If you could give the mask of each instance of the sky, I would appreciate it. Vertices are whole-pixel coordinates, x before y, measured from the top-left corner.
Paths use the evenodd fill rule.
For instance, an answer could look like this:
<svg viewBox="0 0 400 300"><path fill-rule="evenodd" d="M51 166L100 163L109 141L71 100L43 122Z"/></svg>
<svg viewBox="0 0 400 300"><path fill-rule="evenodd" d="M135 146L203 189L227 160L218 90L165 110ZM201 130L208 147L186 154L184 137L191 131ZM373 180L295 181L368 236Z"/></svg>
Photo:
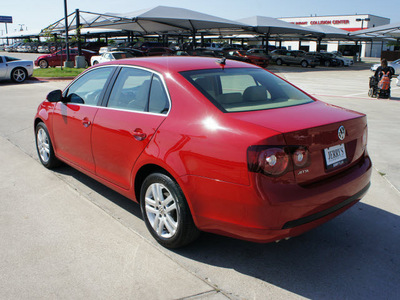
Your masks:
<svg viewBox="0 0 400 300"><path fill-rule="evenodd" d="M129 12L154 7L160 5L185 8L228 19L233 20L254 16L283 17L300 17L313 15L322 16L364 14L370 14L391 19L391 23L400 23L400 1L396 0L383 5L379 1L365 0L302 0L287 0L283 1L271 0L187 0L147 0L143 1L123 0L67 0L68 13L72 13L77 9L99 13L104 13L108 12L119 13ZM20 0L16 2L9 0L2 0L0 7L0 16L13 16L13 24L6 24L9 33L22 28L26 30L40 30L64 17L64 0ZM5 32L5 24L0 23L0 36Z"/></svg>

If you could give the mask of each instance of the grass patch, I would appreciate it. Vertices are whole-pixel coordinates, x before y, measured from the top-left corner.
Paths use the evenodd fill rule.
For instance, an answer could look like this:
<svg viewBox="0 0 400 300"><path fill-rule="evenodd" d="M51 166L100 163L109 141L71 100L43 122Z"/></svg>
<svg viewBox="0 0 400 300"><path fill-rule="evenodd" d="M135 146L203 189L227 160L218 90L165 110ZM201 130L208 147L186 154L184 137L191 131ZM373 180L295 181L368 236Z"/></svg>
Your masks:
<svg viewBox="0 0 400 300"><path fill-rule="evenodd" d="M34 69L33 73L33 77L74 77L78 75L83 72L86 69L84 68L75 69L77 68L64 68L56 67L56 68L36 69Z"/></svg>

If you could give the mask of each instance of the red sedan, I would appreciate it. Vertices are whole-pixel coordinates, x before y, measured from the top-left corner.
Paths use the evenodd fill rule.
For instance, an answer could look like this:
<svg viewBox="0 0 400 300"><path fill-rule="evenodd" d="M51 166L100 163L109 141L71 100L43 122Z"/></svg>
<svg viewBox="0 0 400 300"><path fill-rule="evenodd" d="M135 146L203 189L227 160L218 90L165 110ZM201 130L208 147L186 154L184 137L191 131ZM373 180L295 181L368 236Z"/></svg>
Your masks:
<svg viewBox="0 0 400 300"><path fill-rule="evenodd" d="M41 68L45 68L58 66L62 66L66 60L67 58L66 50L64 49L53 53L40 56L35 60L35 66L37 66ZM91 57L95 55L97 55L96 52L89 50L82 49L82 55L85 56L86 66L90 66ZM77 48L73 48L71 49L70 50L70 60L75 62L75 58L78 54L78 50Z"/></svg>
<svg viewBox="0 0 400 300"><path fill-rule="evenodd" d="M361 199L369 189L372 164L367 151L367 124L366 115L321 102L271 73L259 67L236 61L201 57L153 57L124 60L96 65L75 79L64 91L58 90L51 92L38 108L34 123L37 149L41 163L48 168L56 167L61 160L140 204L144 220L153 237L165 247L174 248L185 245L196 239L201 230L257 242L268 242L296 236L317 226L340 214Z"/></svg>
<svg viewBox="0 0 400 300"><path fill-rule="evenodd" d="M246 51L242 50L230 50L232 51L228 51L228 53L230 57L229 58L235 59L237 58L238 60L248 62L264 68L268 67L269 63L269 59L261 56L248 54Z"/></svg>

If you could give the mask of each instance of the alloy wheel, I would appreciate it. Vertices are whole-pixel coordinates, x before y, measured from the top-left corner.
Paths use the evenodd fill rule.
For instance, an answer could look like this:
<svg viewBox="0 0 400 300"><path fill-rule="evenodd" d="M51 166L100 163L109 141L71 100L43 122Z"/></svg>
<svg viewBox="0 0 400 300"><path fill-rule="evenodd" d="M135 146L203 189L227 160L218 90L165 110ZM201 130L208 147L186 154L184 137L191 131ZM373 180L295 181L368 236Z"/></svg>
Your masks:
<svg viewBox="0 0 400 300"><path fill-rule="evenodd" d="M50 158L50 142L47 134L43 128L40 128L37 133L37 146L39 154L41 159L44 163L48 163Z"/></svg>
<svg viewBox="0 0 400 300"><path fill-rule="evenodd" d="M12 77L13 81L20 83L26 80L26 76L27 78L26 73L23 69L17 68L19 69L15 69L12 73Z"/></svg>
<svg viewBox="0 0 400 300"><path fill-rule="evenodd" d="M179 214L177 208L176 201L171 193L168 188L164 185L160 183L153 183L147 188L145 196L145 209L147 216L149 222L152 227L159 237L166 238L170 238L174 236L178 228L179 220Z"/></svg>

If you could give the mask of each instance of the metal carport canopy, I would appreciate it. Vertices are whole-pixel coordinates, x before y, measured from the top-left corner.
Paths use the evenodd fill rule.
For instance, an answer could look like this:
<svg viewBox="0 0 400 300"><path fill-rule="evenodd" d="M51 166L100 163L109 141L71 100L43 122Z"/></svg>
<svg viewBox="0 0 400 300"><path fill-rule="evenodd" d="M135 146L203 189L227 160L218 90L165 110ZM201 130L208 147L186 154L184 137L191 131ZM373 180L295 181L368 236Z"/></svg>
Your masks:
<svg viewBox="0 0 400 300"><path fill-rule="evenodd" d="M182 8L162 6L158 6L153 8L136 11L128 13L108 13L108 19L103 18L92 23L82 24L85 27L97 27L127 30L137 32L144 34L155 33L167 33L196 32L200 30L215 29L241 29L246 27L246 25L238 22L198 12Z"/></svg>
<svg viewBox="0 0 400 300"><path fill-rule="evenodd" d="M381 37L381 38L385 37L400 38L400 21L399 23L389 24L375 27L363 30L358 31L355 33L350 33L350 36L355 35L363 35L371 37Z"/></svg>
<svg viewBox="0 0 400 300"><path fill-rule="evenodd" d="M300 37L308 35L318 36L323 34L311 28L307 28L277 19L271 17L261 16L254 16L250 17L237 20L237 21L245 24L248 26L252 27L253 31L259 34L263 34L267 36L293 36Z"/></svg>

